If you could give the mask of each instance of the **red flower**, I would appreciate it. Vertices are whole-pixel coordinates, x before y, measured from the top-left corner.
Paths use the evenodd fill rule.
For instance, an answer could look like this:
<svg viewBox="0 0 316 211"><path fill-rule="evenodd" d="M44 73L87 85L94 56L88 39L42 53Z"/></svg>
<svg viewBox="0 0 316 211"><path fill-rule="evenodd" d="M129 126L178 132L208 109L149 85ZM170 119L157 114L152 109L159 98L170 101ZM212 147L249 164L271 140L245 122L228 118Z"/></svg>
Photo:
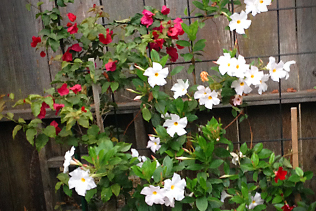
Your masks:
<svg viewBox="0 0 316 211"><path fill-rule="evenodd" d="M41 51L40 55L41 57L45 57L46 55L47 54L43 51Z"/></svg>
<svg viewBox="0 0 316 211"><path fill-rule="evenodd" d="M50 125L55 127L56 133L57 136L60 132L61 130L62 129L58 127L58 123L54 120L50 123Z"/></svg>
<svg viewBox="0 0 316 211"><path fill-rule="evenodd" d="M281 167L280 166L277 172L275 172L275 176L274 180L275 178L275 183L279 182L278 181L278 179L283 180L285 180L285 177L287 173L287 171L283 171L283 168Z"/></svg>
<svg viewBox="0 0 316 211"><path fill-rule="evenodd" d="M73 87L69 88L71 90L76 94L82 90L81 85L79 84L74 85Z"/></svg>
<svg viewBox="0 0 316 211"><path fill-rule="evenodd" d="M53 106L56 111L55 115L57 115L60 109L64 107L64 104L58 104L54 103Z"/></svg>
<svg viewBox="0 0 316 211"><path fill-rule="evenodd" d="M69 62L72 61L73 57L72 59L72 55L69 51L69 48L64 54L62 57L62 60L65 61Z"/></svg>
<svg viewBox="0 0 316 211"><path fill-rule="evenodd" d="M177 44L176 45L178 49L183 49L184 47L185 46L181 46Z"/></svg>
<svg viewBox="0 0 316 211"><path fill-rule="evenodd" d="M76 20L76 16L72 13L68 13L67 15L70 21L73 22Z"/></svg>
<svg viewBox="0 0 316 211"><path fill-rule="evenodd" d="M152 49L156 49L154 50L158 51L163 48L164 39L158 39L154 40L154 42L148 44L150 44L150 48Z"/></svg>
<svg viewBox="0 0 316 211"><path fill-rule="evenodd" d="M164 5L162 7L161 13L164 15L168 15L170 13L170 9L168 8Z"/></svg>
<svg viewBox="0 0 316 211"><path fill-rule="evenodd" d="M67 27L71 27L73 24L69 22L67 23Z"/></svg>
<svg viewBox="0 0 316 211"><path fill-rule="evenodd" d="M96 8L96 4L93 4L93 8Z"/></svg>
<svg viewBox="0 0 316 211"><path fill-rule="evenodd" d="M292 211L294 207L295 206L290 206L287 204L286 204L282 207L280 208L284 211Z"/></svg>
<svg viewBox="0 0 316 211"><path fill-rule="evenodd" d="M79 47L81 46L77 43L78 44L75 44L68 48L68 50L72 50L78 52L82 51L82 47Z"/></svg>
<svg viewBox="0 0 316 211"><path fill-rule="evenodd" d="M183 23L183 20L181 18L177 18L173 21L174 23L174 27L178 29L179 31L178 35L183 35L184 33L183 29L182 28L181 23Z"/></svg>
<svg viewBox="0 0 316 211"><path fill-rule="evenodd" d="M37 44L41 42L41 38L39 37L37 37L33 36L32 38L31 47L35 48L37 45Z"/></svg>
<svg viewBox="0 0 316 211"><path fill-rule="evenodd" d="M141 24L145 25L147 28L151 25L153 24L153 20L152 16L154 15L153 13L149 11L144 9L142 13L144 15L141 19Z"/></svg>
<svg viewBox="0 0 316 211"><path fill-rule="evenodd" d="M62 96L69 94L69 89L67 88L67 84L65 83L58 89L57 90L61 97Z"/></svg>
<svg viewBox="0 0 316 211"><path fill-rule="evenodd" d="M109 29L106 29L106 37L104 37L104 34L100 33L99 36L99 41L104 44L108 44L112 42L112 37L113 33L112 29L110 33Z"/></svg>
<svg viewBox="0 0 316 211"><path fill-rule="evenodd" d="M169 36L173 39L178 39L178 37L180 30L179 32L178 28L174 27L170 27L168 30L168 36Z"/></svg>
<svg viewBox="0 0 316 211"><path fill-rule="evenodd" d="M167 55L168 53L171 58L170 59L171 62L177 62L175 61L179 58L178 57L177 49L173 47L167 47Z"/></svg>
<svg viewBox="0 0 316 211"><path fill-rule="evenodd" d="M153 30L156 30L160 32L160 33L164 33L163 32L164 27L161 25L158 27L153 28Z"/></svg>
<svg viewBox="0 0 316 211"><path fill-rule="evenodd" d="M39 119L43 119L46 115L46 108L49 108L49 105L48 105L44 102L43 101L39 115L37 116Z"/></svg>
<svg viewBox="0 0 316 211"><path fill-rule="evenodd" d="M110 61L106 64L105 65L106 70L109 71L115 71L116 69L116 63L119 61L112 61L108 60Z"/></svg>
<svg viewBox="0 0 316 211"><path fill-rule="evenodd" d="M75 22L75 24L67 29L67 30L70 34L74 34L78 32L77 22L76 24Z"/></svg>
<svg viewBox="0 0 316 211"><path fill-rule="evenodd" d="M87 111L83 105L81 108L82 113L83 112L86 113Z"/></svg>

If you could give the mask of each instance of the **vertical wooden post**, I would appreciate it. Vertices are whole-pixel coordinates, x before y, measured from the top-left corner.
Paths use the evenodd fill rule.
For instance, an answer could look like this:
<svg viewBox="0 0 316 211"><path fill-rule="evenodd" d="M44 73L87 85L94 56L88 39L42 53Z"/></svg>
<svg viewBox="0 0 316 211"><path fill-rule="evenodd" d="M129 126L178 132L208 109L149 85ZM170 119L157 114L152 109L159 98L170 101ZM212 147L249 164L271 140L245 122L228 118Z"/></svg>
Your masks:
<svg viewBox="0 0 316 211"><path fill-rule="evenodd" d="M93 83L92 86L93 95L95 108L96 120L97 118L97 124L100 130L100 132L104 132L104 127L102 117L100 114L100 103L99 90L96 84ZM93 62L94 64L94 60L93 58L89 58L88 60Z"/></svg>
<svg viewBox="0 0 316 211"><path fill-rule="evenodd" d="M292 165L293 163L293 169L294 169L299 166L298 153L298 134L297 117L297 109L296 107L292 107L291 110L291 126L292 142L292 146L293 160Z"/></svg>

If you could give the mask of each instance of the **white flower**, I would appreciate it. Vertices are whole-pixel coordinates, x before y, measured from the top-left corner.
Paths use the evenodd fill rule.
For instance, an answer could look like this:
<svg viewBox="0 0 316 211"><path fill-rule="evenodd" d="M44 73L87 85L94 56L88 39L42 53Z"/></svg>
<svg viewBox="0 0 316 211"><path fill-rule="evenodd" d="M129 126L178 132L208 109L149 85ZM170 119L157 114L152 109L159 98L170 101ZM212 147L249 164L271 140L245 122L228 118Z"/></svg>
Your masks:
<svg viewBox="0 0 316 211"><path fill-rule="evenodd" d="M268 81L269 77L269 76L268 74L264 74L261 79L260 82L261 83L257 85L254 87L258 88L258 92L260 95L267 90L268 87L266 83L264 82Z"/></svg>
<svg viewBox="0 0 316 211"><path fill-rule="evenodd" d="M132 157L137 157L138 159L139 153L136 149L132 148L131 149Z"/></svg>
<svg viewBox="0 0 316 211"><path fill-rule="evenodd" d="M251 92L252 90L243 79L241 79L233 81L231 87L235 89L235 90L238 95L242 95L243 93L247 94Z"/></svg>
<svg viewBox="0 0 316 211"><path fill-rule="evenodd" d="M232 195L225 193L227 192L223 190L221 194L221 200L220 198L221 202L223 202L224 204L224 200L228 197L232 197Z"/></svg>
<svg viewBox="0 0 316 211"><path fill-rule="evenodd" d="M69 170L69 165L70 165L72 160L72 156L74 155L75 148L73 145L70 150L66 152L64 157L65 159L63 165L64 168L63 173L67 173Z"/></svg>
<svg viewBox="0 0 316 211"><path fill-rule="evenodd" d="M77 195L85 196L87 190L89 190L97 187L95 183L93 178L89 176L89 171L85 171L80 168L78 168L68 174L71 176L68 181L69 189L75 188L75 191L79 194Z"/></svg>
<svg viewBox="0 0 316 211"><path fill-rule="evenodd" d="M159 150L161 146L160 144L160 140L159 136L158 138L152 137L154 136L149 136L149 139L151 140L148 141L147 148L150 148L153 153L154 151L154 153Z"/></svg>
<svg viewBox="0 0 316 211"><path fill-rule="evenodd" d="M143 164L147 159L147 157L143 156L139 156L138 159L140 163L137 164L137 166L139 166L141 168Z"/></svg>
<svg viewBox="0 0 316 211"><path fill-rule="evenodd" d="M221 102L220 101L218 97L218 93L213 90L212 92L209 88L207 89L206 90L206 94L207 92L206 96L201 98L199 102L200 102L200 105L205 105L206 108L211 109L213 105L217 105Z"/></svg>
<svg viewBox="0 0 316 211"><path fill-rule="evenodd" d="M200 99L207 96L207 93L209 89L210 91L209 87L205 88L204 86L200 85L197 87L198 92L197 90L194 94L194 99ZM200 105L204 105L202 104L200 103Z"/></svg>
<svg viewBox="0 0 316 211"><path fill-rule="evenodd" d="M173 198L170 202L170 199L168 197L164 197L164 202L165 206L167 206L174 207L175 203L175 201Z"/></svg>
<svg viewBox="0 0 316 211"><path fill-rule="evenodd" d="M286 76L287 72L283 70L284 63L281 61L277 64L274 57L269 57L269 62L267 66L267 69L269 69L269 72L272 80L278 82L279 82L279 79L284 78Z"/></svg>
<svg viewBox="0 0 316 211"><path fill-rule="evenodd" d="M242 10L240 14L236 13L235 13L229 17L232 19L229 24L230 30L232 31L236 29L236 32L239 34L245 34L245 33L244 29L248 29L249 28L251 24L251 20L247 20L247 14L243 11Z"/></svg>
<svg viewBox="0 0 316 211"><path fill-rule="evenodd" d="M233 158L232 159L232 163L235 165L240 164L240 159L246 157L241 153L243 152L240 152L237 154L233 152L230 152L230 153Z"/></svg>
<svg viewBox="0 0 316 211"><path fill-rule="evenodd" d="M216 63L219 65L219 70L222 75L224 75L226 73L231 76L233 75L233 70L235 65L236 66L237 61L236 58L232 59L229 53L224 53L224 56L220 56Z"/></svg>
<svg viewBox="0 0 316 211"><path fill-rule="evenodd" d="M264 201L261 197L261 194L257 192L256 192L255 196L251 196L251 202L249 206L247 206L248 209L252 209L256 207L256 206L264 203Z"/></svg>
<svg viewBox="0 0 316 211"><path fill-rule="evenodd" d="M283 65L283 69L287 72L286 73L285 79L287 80L289 78L290 66L291 65L296 63L296 62L292 60L293 61L289 61L287 62Z"/></svg>
<svg viewBox="0 0 316 211"><path fill-rule="evenodd" d="M239 78L244 78L246 71L249 70L249 66L250 65L246 64L246 61L243 56L239 55L234 68L234 75L232 76L235 76Z"/></svg>
<svg viewBox="0 0 316 211"><path fill-rule="evenodd" d="M166 84L168 82L164 79L167 77L168 73L168 67L164 68L162 68L162 67L159 63L153 62L153 67L149 67L145 70L144 75L150 77L148 78L148 82L152 88L153 87L156 85L161 86L162 86Z"/></svg>
<svg viewBox="0 0 316 211"><path fill-rule="evenodd" d="M171 118L169 113L167 111L166 114L161 114L161 118L167 119L165 118Z"/></svg>
<svg viewBox="0 0 316 211"><path fill-rule="evenodd" d="M167 133L172 137L174 137L175 132L176 133L180 136L181 136L187 133L185 129L184 129L187 125L187 117L180 118L177 114L170 114L171 118L172 119L168 119L164 122L163 127L167 127Z"/></svg>
<svg viewBox="0 0 316 211"><path fill-rule="evenodd" d="M187 79L185 83L182 79L177 79L177 83L172 86L171 90L174 91L174 98L176 99L181 96L185 95L187 92L187 90L189 86L189 82Z"/></svg>
<svg viewBox="0 0 316 211"><path fill-rule="evenodd" d="M260 80L261 80L263 76L263 72L258 70L259 69L255 66L251 66L251 69L247 71L245 75L246 77L245 81L249 87L251 85L256 85L260 84Z"/></svg>
<svg viewBox="0 0 316 211"><path fill-rule="evenodd" d="M174 206L174 199L178 201L180 201L185 197L184 194L184 189L186 185L186 183L185 179L181 179L180 175L176 173L173 174L172 180L168 179L164 181L164 189L166 190L165 194L169 201L172 207Z"/></svg>
<svg viewBox="0 0 316 211"><path fill-rule="evenodd" d="M144 187L141 192L142 195L146 195L145 200L146 203L151 206L154 204L164 204L165 191L164 189L160 189L160 187L156 187L151 185L148 187Z"/></svg>
<svg viewBox="0 0 316 211"><path fill-rule="evenodd" d="M267 6L271 4L271 0L245 0L244 2L246 5L246 12L247 14L251 12L252 12L253 17L254 16L259 13L263 12L267 12L268 11Z"/></svg>

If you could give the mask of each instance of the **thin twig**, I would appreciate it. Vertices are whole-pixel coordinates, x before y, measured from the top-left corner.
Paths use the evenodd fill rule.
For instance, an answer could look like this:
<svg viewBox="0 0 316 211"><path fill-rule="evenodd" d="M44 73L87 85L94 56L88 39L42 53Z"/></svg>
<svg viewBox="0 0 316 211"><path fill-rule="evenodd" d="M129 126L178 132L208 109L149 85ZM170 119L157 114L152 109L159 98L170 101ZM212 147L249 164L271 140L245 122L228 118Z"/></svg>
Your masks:
<svg viewBox="0 0 316 211"><path fill-rule="evenodd" d="M239 116L243 114L243 109L235 118L232 122L231 122L224 128L225 130L235 122L239 117Z"/></svg>
<svg viewBox="0 0 316 211"><path fill-rule="evenodd" d="M127 126L123 134L123 136L126 134L127 130L129 127L135 120L140 113L141 111L140 109L137 114L136 114L134 118Z"/></svg>
<svg viewBox="0 0 316 211"><path fill-rule="evenodd" d="M253 134L252 130L249 119L247 117L247 122L248 122L251 136L251 140L250 149L252 149L253 145Z"/></svg>

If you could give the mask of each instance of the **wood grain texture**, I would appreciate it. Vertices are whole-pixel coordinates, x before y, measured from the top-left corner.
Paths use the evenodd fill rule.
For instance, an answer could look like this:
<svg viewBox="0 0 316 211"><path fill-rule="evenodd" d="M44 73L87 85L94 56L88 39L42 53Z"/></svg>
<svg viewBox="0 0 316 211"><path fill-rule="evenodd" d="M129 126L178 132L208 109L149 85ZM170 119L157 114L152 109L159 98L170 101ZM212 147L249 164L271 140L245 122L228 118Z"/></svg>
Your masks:
<svg viewBox="0 0 316 211"><path fill-rule="evenodd" d="M47 63L47 59L40 57L40 51L45 49L40 48L37 52L36 50L30 46L32 40L32 36L36 36L38 31L40 30L40 20L35 20L35 15L38 11L32 8L31 13L25 9L25 1L12 0L4 3L3 4L0 9L0 34L2 35L0 38L0 64L2 68L1 73L0 93L5 93L14 92L17 98L22 98L32 93L38 93L42 95L44 88L50 88L50 76Z"/></svg>

